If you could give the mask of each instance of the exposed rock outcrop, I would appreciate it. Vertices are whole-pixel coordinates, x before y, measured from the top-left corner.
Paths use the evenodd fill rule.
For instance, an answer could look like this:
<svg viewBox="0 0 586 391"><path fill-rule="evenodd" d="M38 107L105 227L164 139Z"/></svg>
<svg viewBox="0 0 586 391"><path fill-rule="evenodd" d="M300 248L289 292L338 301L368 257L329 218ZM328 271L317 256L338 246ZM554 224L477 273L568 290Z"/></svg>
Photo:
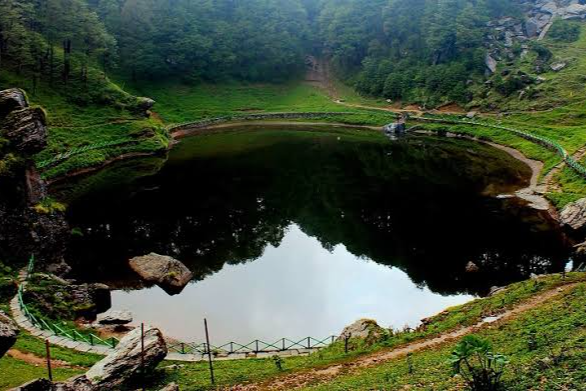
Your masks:
<svg viewBox="0 0 586 391"><path fill-rule="evenodd" d="M19 329L15 322L6 314L0 310L0 358L9 350L16 341L19 331Z"/></svg>
<svg viewBox="0 0 586 391"><path fill-rule="evenodd" d="M375 320L369 319L360 319L350 325L345 327L342 332L338 338L338 340L342 340L348 337L353 338L357 338L364 339L368 341L377 341L385 335L385 330L381 327L378 324Z"/></svg>
<svg viewBox="0 0 586 391"><path fill-rule="evenodd" d="M36 170L32 156L45 148L47 135L45 115L41 109L31 108L28 104L25 94L19 89L0 90L0 138L6 140L7 144L0 153L0 161L11 162L9 170L0 171L0 257L6 259L16 259L27 260L33 253L37 255L37 270L54 264L53 271L65 272L69 269L63 265L63 257L69 232L67 225L62 215L58 212L41 213L32 208L48 197L46 185Z"/></svg>
<svg viewBox="0 0 586 391"><path fill-rule="evenodd" d="M565 206L560 214L560 219L563 225L567 225L576 230L583 228L586 224L586 198L582 198Z"/></svg>
<svg viewBox="0 0 586 391"><path fill-rule="evenodd" d="M138 375L141 368L141 329L137 328L126 335L120 342L115 351L94 365L85 375L85 376L93 386L100 390L109 389L116 389L134 376ZM144 335L144 370L148 373L152 371L167 355L167 347L162 334L157 328L145 328Z"/></svg>
<svg viewBox="0 0 586 391"><path fill-rule="evenodd" d="M136 273L140 275L143 280L156 284L170 294L175 294L180 293L193 277L192 273L183 263L168 256L152 253L147 255L133 258L129 261L129 265Z"/></svg>
<svg viewBox="0 0 586 391"><path fill-rule="evenodd" d="M39 108L33 108L28 107L16 110L7 114L4 119L0 130L0 134L4 137L10 140L12 148L16 150L19 154L32 155L41 151L46 147L47 143L46 139L47 135L45 113Z"/></svg>
<svg viewBox="0 0 586 391"><path fill-rule="evenodd" d="M2 121L10 112L28 107L28 103L25 95L23 91L15 88L11 89L0 91L0 121Z"/></svg>
<svg viewBox="0 0 586 391"><path fill-rule="evenodd" d="M488 53L485 59L485 64L487 69L491 74L496 72L497 66L497 61L489 54Z"/></svg>

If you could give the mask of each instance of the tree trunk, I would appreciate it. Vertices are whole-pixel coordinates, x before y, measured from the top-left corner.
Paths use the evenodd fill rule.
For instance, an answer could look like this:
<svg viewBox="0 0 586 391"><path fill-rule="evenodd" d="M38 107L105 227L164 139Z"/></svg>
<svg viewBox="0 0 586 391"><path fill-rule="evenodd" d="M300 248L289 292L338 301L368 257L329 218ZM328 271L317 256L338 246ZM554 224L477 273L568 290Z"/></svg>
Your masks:
<svg viewBox="0 0 586 391"><path fill-rule="evenodd" d="M64 41L63 42L64 60L64 64L62 78L64 86L65 85L67 85L69 79L71 68L70 60L71 54L71 40L68 39Z"/></svg>

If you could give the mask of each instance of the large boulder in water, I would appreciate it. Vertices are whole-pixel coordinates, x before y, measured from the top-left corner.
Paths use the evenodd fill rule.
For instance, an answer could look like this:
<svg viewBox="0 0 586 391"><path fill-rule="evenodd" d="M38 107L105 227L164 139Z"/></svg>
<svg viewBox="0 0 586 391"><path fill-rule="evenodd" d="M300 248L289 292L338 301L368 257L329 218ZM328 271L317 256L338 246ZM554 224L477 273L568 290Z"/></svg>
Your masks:
<svg viewBox="0 0 586 391"><path fill-rule="evenodd" d="M168 256L152 253L147 255L132 258L129 262L130 267L146 281L156 284L170 294L175 294L180 293L193 277L192 273L183 263Z"/></svg>
<svg viewBox="0 0 586 391"><path fill-rule="evenodd" d="M167 347L161 331L155 328L145 328L144 333L144 355L141 359L141 328L136 328L125 336L120 342L115 351L94 365L85 375L85 376L93 386L100 390L111 389L117 389L124 383L134 376L140 373L142 363L144 359L144 370L149 373L167 356Z"/></svg>
<svg viewBox="0 0 586 391"><path fill-rule="evenodd" d="M4 312L0 311L0 357L2 357L12 346L16 341L19 332L19 328L12 319L7 316Z"/></svg>
<svg viewBox="0 0 586 391"><path fill-rule="evenodd" d="M563 225L567 225L576 230L583 228L586 224L586 198L582 198L565 206L560 214L560 219Z"/></svg>

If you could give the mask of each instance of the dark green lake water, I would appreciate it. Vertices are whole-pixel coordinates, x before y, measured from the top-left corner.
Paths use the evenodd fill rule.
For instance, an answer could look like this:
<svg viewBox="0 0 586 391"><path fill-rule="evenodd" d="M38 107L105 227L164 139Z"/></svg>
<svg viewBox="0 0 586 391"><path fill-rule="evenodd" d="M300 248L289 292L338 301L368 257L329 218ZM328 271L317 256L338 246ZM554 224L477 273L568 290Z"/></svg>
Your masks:
<svg viewBox="0 0 586 391"><path fill-rule="evenodd" d="M344 325L362 317L376 318L383 326L417 325L419 319L488 292L490 288L526 278L532 273L561 271L567 259L567 246L556 225L541 212L533 211L513 199L496 199L496 195L513 191L528 184L529 168L500 150L470 141L413 136L395 142L354 131L320 132L274 128L270 130L247 127L185 138L166 158L153 158L123 162L55 190L70 201L69 220L80 232L70 247L69 257L83 279L105 281L120 289L113 294L114 307L130 309L138 320L158 325L169 335L188 340L200 340L202 318L210 320L216 342L339 334ZM144 287L126 266L127 259L152 252L169 255L185 263L197 277L180 295L170 297L158 287ZM467 263L474 262L480 271L467 274Z"/></svg>

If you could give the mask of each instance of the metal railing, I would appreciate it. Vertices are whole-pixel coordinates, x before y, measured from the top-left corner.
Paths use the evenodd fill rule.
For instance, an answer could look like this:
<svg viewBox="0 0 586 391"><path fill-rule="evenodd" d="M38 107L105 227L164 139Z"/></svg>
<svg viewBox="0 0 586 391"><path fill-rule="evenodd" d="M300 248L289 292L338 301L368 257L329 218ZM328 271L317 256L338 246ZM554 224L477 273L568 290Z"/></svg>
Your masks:
<svg viewBox="0 0 586 391"><path fill-rule="evenodd" d="M311 337L307 337L296 341L286 338L281 338L273 343L269 343L261 340L255 340L247 344L241 344L233 341L219 346L210 345L208 349L207 343L176 343L168 346L168 350L183 354L195 354L204 355L211 351L213 355L220 356L226 356L234 354L239 354L278 353L288 351L311 350L316 350L324 348L335 342L337 336L330 336L323 339L318 339Z"/></svg>
<svg viewBox="0 0 586 391"><path fill-rule="evenodd" d="M182 123L169 125L166 129L169 133L181 128L201 128L216 124L225 123L235 121L248 121L274 119L282 119L325 118L331 116L339 116L352 114L356 114L356 112L270 112L268 113L258 113L250 114L232 115L210 118L194 121L190 121Z"/></svg>
<svg viewBox="0 0 586 391"><path fill-rule="evenodd" d="M37 168L42 169L47 168L47 167L60 162L68 159L73 156L78 155L90 151L104 148L114 146L126 144L131 143L137 141L127 138L110 141L91 144L80 147L73 148L65 152L57 154L51 158L41 161L37 163Z"/></svg>
<svg viewBox="0 0 586 391"><path fill-rule="evenodd" d="M35 316L25 303L23 295L25 290L25 286L34 268L34 256L31 256L26 271L25 281L21 281L19 285L17 294L19 306L22 312L32 325L44 331L48 331L56 336L66 338L76 342L81 342L86 343L92 346L100 345L115 348L119 342L115 337L103 339L91 332L82 334L76 329L68 326L63 322L58 322Z"/></svg>

